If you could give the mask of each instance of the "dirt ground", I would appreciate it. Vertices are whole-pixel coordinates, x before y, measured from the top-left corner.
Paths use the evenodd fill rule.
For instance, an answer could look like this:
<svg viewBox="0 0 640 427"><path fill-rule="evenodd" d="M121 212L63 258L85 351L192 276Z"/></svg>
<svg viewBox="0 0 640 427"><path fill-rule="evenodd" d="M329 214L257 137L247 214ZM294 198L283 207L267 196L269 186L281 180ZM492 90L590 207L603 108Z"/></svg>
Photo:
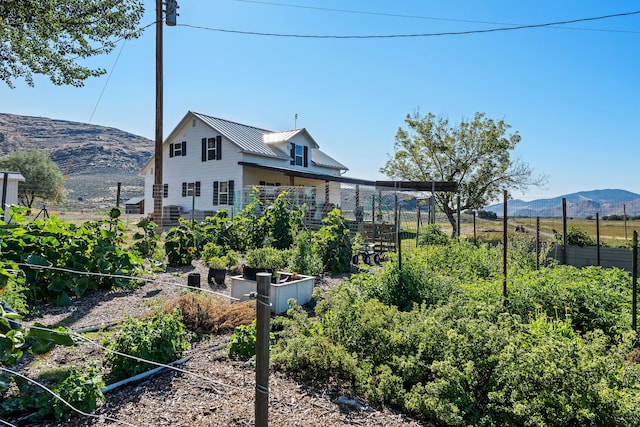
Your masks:
<svg viewBox="0 0 640 427"><path fill-rule="evenodd" d="M47 422L34 423L19 419L0 420L19 426L99 426L103 425L158 426L255 426L255 368L245 362L229 359L224 351L230 335L217 335L195 342L185 356L191 358L179 367L187 372L166 371L150 378L123 386L105 394L106 401L95 411L96 418L84 416L65 423ZM269 381L269 424L275 426L414 426L427 425L388 408L372 407L337 384L306 384L297 382L285 373L277 372L271 369ZM193 265L159 274L154 280L137 289L94 293L76 301L69 307L44 306L41 317L32 320L48 325L63 325L76 331L120 321L123 317L143 315L155 305L180 295L184 288L176 285L186 285L188 273L200 273L202 287L226 295L230 294L228 286L212 288L206 283L207 268L195 260ZM58 347L43 358L34 360L29 366L21 368L21 373L33 377L38 371L71 364L82 365L91 360L102 361L103 350L94 344L86 343L76 347ZM315 286L327 287L334 286L346 277L319 277Z"/></svg>

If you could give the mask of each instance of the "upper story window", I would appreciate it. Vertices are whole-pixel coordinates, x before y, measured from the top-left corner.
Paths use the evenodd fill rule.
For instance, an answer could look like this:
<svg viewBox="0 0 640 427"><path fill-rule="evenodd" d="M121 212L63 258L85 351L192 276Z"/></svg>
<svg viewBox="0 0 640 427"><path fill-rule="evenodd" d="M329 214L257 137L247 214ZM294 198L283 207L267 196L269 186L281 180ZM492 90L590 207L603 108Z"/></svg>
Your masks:
<svg viewBox="0 0 640 427"><path fill-rule="evenodd" d="M290 154L291 158L290 163L292 165L308 167L308 147L306 146L298 145L294 143L290 143Z"/></svg>
<svg viewBox="0 0 640 427"><path fill-rule="evenodd" d="M187 154L186 145L186 141L182 141L182 142L170 144L170 154L169 152L170 157L175 157L186 156Z"/></svg>
<svg viewBox="0 0 640 427"><path fill-rule="evenodd" d="M202 157L201 159L203 162L209 160L220 160L222 156L221 149L221 144L222 138L219 134L218 136L211 138L202 138Z"/></svg>

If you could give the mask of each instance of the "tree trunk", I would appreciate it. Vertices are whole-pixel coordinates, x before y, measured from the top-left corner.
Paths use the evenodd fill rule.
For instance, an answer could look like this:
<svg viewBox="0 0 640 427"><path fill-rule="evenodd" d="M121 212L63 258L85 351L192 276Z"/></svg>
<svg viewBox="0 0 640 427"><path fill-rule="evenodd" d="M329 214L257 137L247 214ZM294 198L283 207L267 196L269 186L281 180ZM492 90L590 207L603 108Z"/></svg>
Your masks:
<svg viewBox="0 0 640 427"><path fill-rule="evenodd" d="M445 205L444 207L443 205L443 210L447 217L452 227L451 237L453 238L457 237L457 226L456 211L448 206L449 205Z"/></svg>

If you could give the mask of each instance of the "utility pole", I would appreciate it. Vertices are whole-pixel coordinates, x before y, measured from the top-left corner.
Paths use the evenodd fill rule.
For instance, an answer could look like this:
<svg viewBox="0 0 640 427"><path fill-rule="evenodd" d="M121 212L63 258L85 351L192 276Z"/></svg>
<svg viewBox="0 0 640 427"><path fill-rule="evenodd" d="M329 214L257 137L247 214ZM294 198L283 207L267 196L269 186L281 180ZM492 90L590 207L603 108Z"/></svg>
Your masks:
<svg viewBox="0 0 640 427"><path fill-rule="evenodd" d="M155 125L154 180L152 193L154 202L153 218L161 230L163 221L162 203L163 195L163 4L162 0L156 0L156 92ZM166 4L167 8L166 13L166 25L171 26L176 26L177 8L178 10L177 0L167 0Z"/></svg>
<svg viewBox="0 0 640 427"><path fill-rule="evenodd" d="M162 224L163 220L162 215L163 177L163 75L163 5L162 0L156 0L156 94L155 117L155 142L154 165L154 182L153 189L154 211L153 217L154 221L162 231Z"/></svg>

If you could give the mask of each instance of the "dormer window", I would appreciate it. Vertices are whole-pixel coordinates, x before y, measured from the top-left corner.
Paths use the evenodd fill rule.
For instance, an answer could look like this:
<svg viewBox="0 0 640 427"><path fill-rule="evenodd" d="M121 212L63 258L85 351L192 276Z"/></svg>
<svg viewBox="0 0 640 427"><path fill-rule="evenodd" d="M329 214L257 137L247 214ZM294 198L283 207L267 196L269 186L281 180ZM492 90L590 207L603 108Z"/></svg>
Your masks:
<svg viewBox="0 0 640 427"><path fill-rule="evenodd" d="M308 167L308 147L306 146L298 145L290 142L290 155L291 157L290 164L298 166Z"/></svg>

